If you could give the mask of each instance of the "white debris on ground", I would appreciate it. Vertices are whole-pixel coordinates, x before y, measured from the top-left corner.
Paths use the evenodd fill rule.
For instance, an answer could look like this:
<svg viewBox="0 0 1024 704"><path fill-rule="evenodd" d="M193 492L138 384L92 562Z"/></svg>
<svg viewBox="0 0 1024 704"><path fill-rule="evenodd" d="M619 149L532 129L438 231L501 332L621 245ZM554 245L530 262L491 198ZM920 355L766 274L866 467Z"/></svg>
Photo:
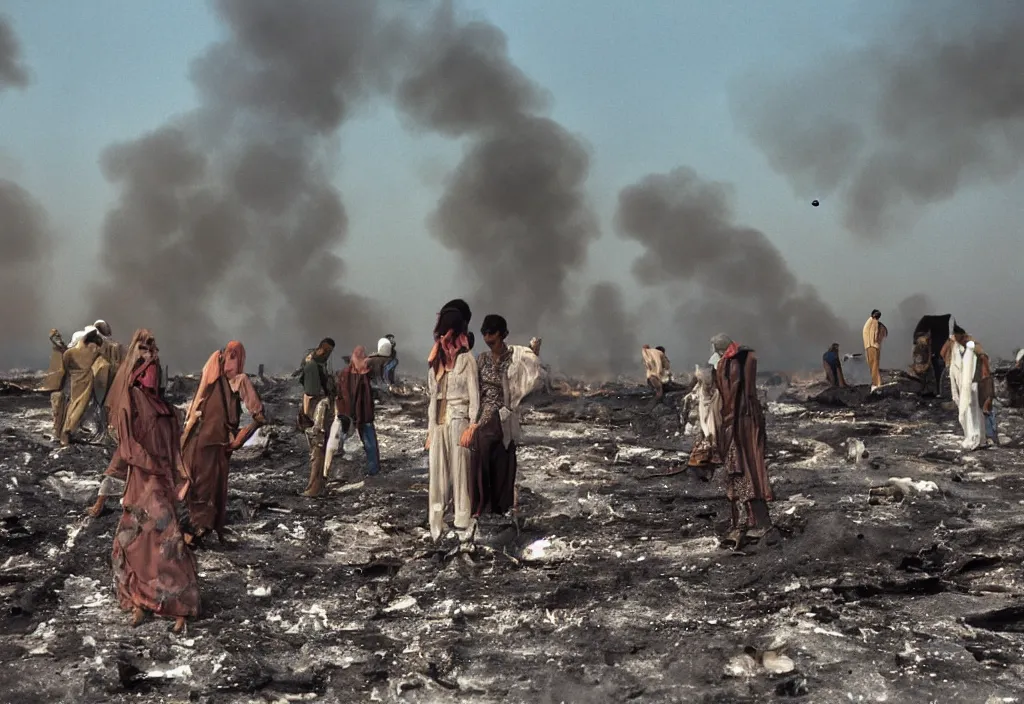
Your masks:
<svg viewBox="0 0 1024 704"><path fill-rule="evenodd" d="M1024 643L1007 615L1024 589L1024 550L1014 538L1024 494L1024 458L1016 447L966 454L940 438L956 418L900 398L878 398L852 409L793 402L785 393L767 407L769 470L777 500L770 506L781 542L728 551L718 545L728 517L720 476L701 482L684 468L690 444L674 412L638 417L649 396L608 386L590 395L557 398L529 412L519 460L518 518L486 516L470 545L448 537L435 544L426 529L425 413L422 397L387 398L377 408L383 467L379 477L330 482L326 498L300 498L308 473L305 440L288 425L267 425L232 461L229 506L230 542L197 550L204 614L177 637L164 619L152 619L132 630L111 586L109 553L118 511L78 525L109 457L99 448L74 447L58 452L19 431L6 436L4 468L10 488L0 518L0 595L6 600L0 652L13 667L0 681L23 702L42 693L55 701L357 701L408 702L669 701L896 701L914 703L1023 696ZM271 417L288 418L300 390L292 379L260 383ZM891 507L864 501L866 486L888 486L912 497ZM846 463L851 438L870 446L869 462ZM350 470L363 470L362 453L354 442ZM1006 432L1015 435L1021 419L1007 415ZM19 416L0 405L0 426Z"/></svg>

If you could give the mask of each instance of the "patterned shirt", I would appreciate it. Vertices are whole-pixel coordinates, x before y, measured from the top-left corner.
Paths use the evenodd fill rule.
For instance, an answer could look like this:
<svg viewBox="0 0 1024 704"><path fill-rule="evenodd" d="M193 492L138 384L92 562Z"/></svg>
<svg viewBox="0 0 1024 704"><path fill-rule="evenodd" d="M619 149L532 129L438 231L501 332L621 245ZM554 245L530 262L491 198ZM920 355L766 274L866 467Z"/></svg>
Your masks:
<svg viewBox="0 0 1024 704"><path fill-rule="evenodd" d="M507 348L505 353L497 360L490 351L482 352L479 356L478 360L481 406L480 423L486 423L504 404L503 384L512 360L512 348Z"/></svg>

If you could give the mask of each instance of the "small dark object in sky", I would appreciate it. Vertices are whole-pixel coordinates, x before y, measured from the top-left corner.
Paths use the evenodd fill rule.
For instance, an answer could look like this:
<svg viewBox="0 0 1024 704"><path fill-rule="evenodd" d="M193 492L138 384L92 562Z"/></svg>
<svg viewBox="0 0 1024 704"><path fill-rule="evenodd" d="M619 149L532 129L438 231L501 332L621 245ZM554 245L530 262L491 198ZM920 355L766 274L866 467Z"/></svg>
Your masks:
<svg viewBox="0 0 1024 704"><path fill-rule="evenodd" d="M819 206L819 201L816 199L811 202L812 206L817 207Z"/></svg>

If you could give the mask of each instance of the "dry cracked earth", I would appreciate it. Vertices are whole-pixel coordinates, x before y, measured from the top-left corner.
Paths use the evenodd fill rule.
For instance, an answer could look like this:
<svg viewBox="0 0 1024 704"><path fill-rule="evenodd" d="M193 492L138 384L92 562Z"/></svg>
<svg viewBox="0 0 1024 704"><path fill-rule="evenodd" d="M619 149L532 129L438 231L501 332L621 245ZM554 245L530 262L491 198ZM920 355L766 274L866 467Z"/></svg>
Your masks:
<svg viewBox="0 0 1024 704"><path fill-rule="evenodd" d="M486 520L472 547L430 542L426 528L425 398L420 390L381 398L377 417L384 469L378 478L337 480L324 500L300 498L307 476L305 440L291 426L299 390L293 380L257 380L276 425L233 460L230 496L231 541L197 550L204 614L178 637L159 619L133 629L113 598L109 552L120 509L113 500L100 519L82 518L108 461L109 449L80 445L58 450L49 436L47 396L13 393L0 396L0 661L0 699L13 702L527 702L534 704L569 702L1009 702L1024 701L1024 487L1021 415L999 408L1005 447L963 453L954 412L894 387L886 398L868 398L864 388L818 396L819 386L772 387L768 406L769 462L781 541L733 552L717 547L728 513L719 482L702 482L684 469L690 438L680 427L677 395L650 414L646 390L622 384L530 400L520 457L520 521ZM895 498L871 503L869 488L906 478ZM362 449L351 444L341 472L355 478L363 466ZM169 390L178 404L186 402L196 380L178 377Z"/></svg>

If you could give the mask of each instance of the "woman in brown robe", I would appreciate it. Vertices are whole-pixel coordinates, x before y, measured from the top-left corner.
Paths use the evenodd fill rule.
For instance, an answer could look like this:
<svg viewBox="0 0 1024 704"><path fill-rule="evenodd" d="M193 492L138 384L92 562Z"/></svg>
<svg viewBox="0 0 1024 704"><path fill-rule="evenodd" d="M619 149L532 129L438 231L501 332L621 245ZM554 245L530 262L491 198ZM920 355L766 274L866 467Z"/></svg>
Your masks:
<svg viewBox="0 0 1024 704"><path fill-rule="evenodd" d="M724 459L726 474L726 491L731 509L731 529L722 543L726 547L740 547L745 537L755 540L762 538L772 527L767 505L773 498L765 463L766 432L764 415L758 398L756 385L757 359L753 349L740 346L724 335L717 335L712 341L715 351L722 356L717 365L715 379L722 401L721 417L722 425L718 436L719 454ZM741 505L746 514L745 522L741 522Z"/></svg>
<svg viewBox="0 0 1024 704"><path fill-rule="evenodd" d="M181 453L186 481L184 490L191 526L196 532L194 538L199 540L211 530L216 531L219 541L224 542L223 530L226 522L229 464L231 453L240 448L265 421L263 403L248 376L244 373L245 349L241 342L231 340L224 349L213 353L204 367L199 387L189 407L181 443ZM253 423L239 431L243 404L253 418Z"/></svg>
<svg viewBox="0 0 1024 704"><path fill-rule="evenodd" d="M180 425L174 408L159 395L159 359L155 339L148 331L139 330L111 388L111 421L118 438L117 454L128 467L122 515L115 534L112 559L117 596L122 608L132 612L132 625L142 624L147 612L175 619L174 632L181 632L186 618L198 616L199 596L194 556L185 545L176 514L175 476L179 458Z"/></svg>

